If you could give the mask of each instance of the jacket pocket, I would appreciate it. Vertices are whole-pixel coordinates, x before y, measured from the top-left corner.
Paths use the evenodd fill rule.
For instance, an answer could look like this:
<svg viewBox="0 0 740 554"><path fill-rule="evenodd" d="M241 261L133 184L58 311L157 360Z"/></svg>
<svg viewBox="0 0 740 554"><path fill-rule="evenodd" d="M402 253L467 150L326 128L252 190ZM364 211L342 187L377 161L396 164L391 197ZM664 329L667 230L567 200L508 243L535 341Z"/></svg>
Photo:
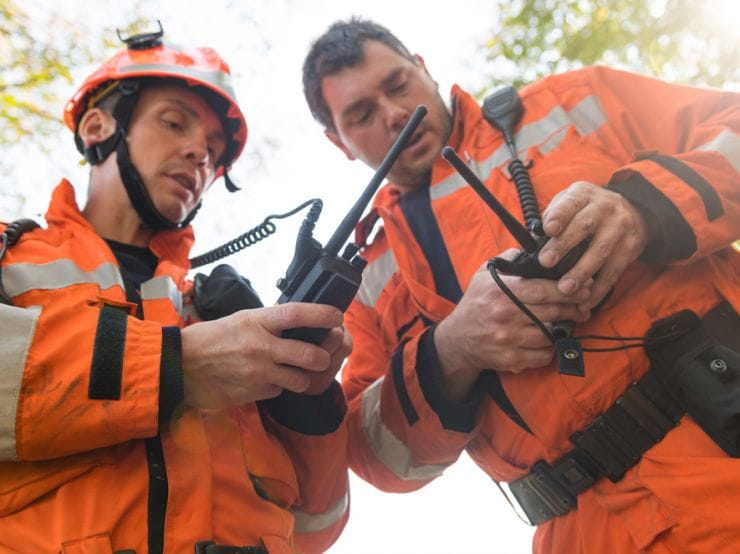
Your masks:
<svg viewBox="0 0 740 554"><path fill-rule="evenodd" d="M0 462L0 517L12 514L20 510L39 498L81 475L90 471L101 464L100 452L93 451L58 459L35 462Z"/></svg>
<svg viewBox="0 0 740 554"><path fill-rule="evenodd" d="M293 505L298 498L299 490L297 479L291 460L283 446L276 437L268 433L264 427L256 405L252 404L240 408L235 412L242 441L242 451L247 471L257 494L266 500L286 509Z"/></svg>
<svg viewBox="0 0 740 554"><path fill-rule="evenodd" d="M105 533L92 536L76 540L67 541L62 544L61 554L114 554L111 543L109 534Z"/></svg>

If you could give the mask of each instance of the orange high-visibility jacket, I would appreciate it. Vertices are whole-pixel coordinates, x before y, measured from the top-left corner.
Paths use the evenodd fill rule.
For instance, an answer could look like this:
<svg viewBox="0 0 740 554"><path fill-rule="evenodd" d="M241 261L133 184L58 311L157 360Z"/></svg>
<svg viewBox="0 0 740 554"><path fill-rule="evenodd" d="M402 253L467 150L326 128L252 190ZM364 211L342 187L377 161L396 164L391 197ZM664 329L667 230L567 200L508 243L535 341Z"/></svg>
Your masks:
<svg viewBox="0 0 740 554"><path fill-rule="evenodd" d="M537 460L555 461L573 447L568 438L598 417L649 368L643 348L585 355L585 377L562 375L553 365L500 376L504 392L531 432L514 422L485 391L465 406L446 399L433 360L432 324L449 314L481 264L504 250L519 247L499 219L441 157L433 167L430 187L401 196L392 185L382 188L373 206L384 225L364 252L369 261L362 286L346 318L355 348L341 375L350 406L350 465L359 476L386 491L411 491L438 477L465 450L491 478L508 483L527 474ZM609 301L588 323L576 326L575 335L643 336L654 321L686 308L701 316L724 299L740 308L740 263L731 243L740 236L740 96L727 92L674 85L628 73L595 67L546 78L520 91L525 111L514 138L521 158L532 164L530 172L541 212L556 194L577 180L587 181L619 191L657 221L663 244L650 243L641 260L631 265L619 281ZM535 536L535 553L740 552L740 460L728 458L687 416L615 484L604 478L578 497L578 509L541 525ZM475 99L453 88L454 120L450 142L502 204L523 223L518 194L506 171L510 156L502 136L485 121ZM357 227L363 236L373 221ZM465 503L463 490L456 502Z"/></svg>
<svg viewBox="0 0 740 554"><path fill-rule="evenodd" d="M49 553L163 552L177 554L193 552L197 541L212 540L222 545L261 546L273 554L322 552L336 539L348 518L348 490L343 399L338 385L322 396L307 398L291 419L289 405L275 409L269 401L226 410L200 410L180 405L167 407L165 366L180 353L163 352L163 330L184 326L188 320L188 254L193 241L191 228L157 233L149 245L159 260L154 277L141 285L143 320L111 307L127 305L122 276L113 253L77 210L72 186L64 181L55 190L47 216L48 228L27 232L2 260L1 282L15 305L0 305L0 552Z"/></svg>

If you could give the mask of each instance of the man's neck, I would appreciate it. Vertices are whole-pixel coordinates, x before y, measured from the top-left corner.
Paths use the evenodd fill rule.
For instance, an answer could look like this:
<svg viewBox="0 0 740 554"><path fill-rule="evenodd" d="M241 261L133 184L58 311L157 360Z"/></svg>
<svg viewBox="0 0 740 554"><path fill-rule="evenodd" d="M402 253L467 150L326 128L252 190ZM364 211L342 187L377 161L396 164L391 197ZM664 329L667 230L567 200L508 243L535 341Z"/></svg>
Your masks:
<svg viewBox="0 0 740 554"><path fill-rule="evenodd" d="M143 227L143 223L132 205L121 182L112 182L91 179L87 203L82 211L83 215L100 236L121 243L135 246L146 247L155 231Z"/></svg>

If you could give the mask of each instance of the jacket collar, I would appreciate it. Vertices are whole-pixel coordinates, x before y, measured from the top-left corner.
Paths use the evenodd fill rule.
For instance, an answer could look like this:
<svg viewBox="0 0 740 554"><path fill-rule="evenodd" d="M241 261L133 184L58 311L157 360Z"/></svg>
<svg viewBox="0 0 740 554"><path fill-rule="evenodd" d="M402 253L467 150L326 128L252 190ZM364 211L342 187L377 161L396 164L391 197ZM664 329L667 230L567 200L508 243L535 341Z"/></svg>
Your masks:
<svg viewBox="0 0 740 554"><path fill-rule="evenodd" d="M456 149L460 148L466 135L466 131L478 124L481 120L481 109L476 99L457 85L453 85L451 89L452 125L451 133L447 144ZM355 243L363 246L379 218L379 209L389 209L399 202L401 194L399 190L394 184L389 182L384 185L375 196L369 212L358 224L355 228ZM439 170L449 173L451 169L441 157L434 163L433 172ZM432 182L436 181L433 177Z"/></svg>
<svg viewBox="0 0 740 554"><path fill-rule="evenodd" d="M76 201L74 189L68 179L62 179L53 192L46 218L49 225L72 230L84 230L88 232L95 233L94 229L82 214ZM180 269L174 273L186 273L189 268L189 254L194 241L194 235L192 225L184 228L158 232L152 238L148 246L157 257Z"/></svg>

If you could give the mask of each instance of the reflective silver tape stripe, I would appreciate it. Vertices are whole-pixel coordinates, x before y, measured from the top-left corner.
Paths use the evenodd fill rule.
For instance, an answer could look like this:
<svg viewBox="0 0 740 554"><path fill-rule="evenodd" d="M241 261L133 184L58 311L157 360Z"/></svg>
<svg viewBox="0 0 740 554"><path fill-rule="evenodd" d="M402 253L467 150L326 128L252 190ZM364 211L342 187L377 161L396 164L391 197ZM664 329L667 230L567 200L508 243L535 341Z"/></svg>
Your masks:
<svg viewBox="0 0 740 554"><path fill-rule="evenodd" d="M318 514L311 514L300 511L292 511L295 520L295 524L294 528L296 533L309 533L322 531L340 521L347 511L349 504L349 495L345 494L337 503L324 513Z"/></svg>
<svg viewBox="0 0 740 554"><path fill-rule="evenodd" d="M380 395L383 378L381 377L368 387L363 394L361 410L363 430L374 454L387 468L399 478L405 480L427 480L440 476L448 466L444 465L434 465L412 466L411 453L408 447L402 443L382 421L380 410Z"/></svg>
<svg viewBox="0 0 740 554"><path fill-rule="evenodd" d="M575 123L576 129L580 136L584 136L596 131L608 120L597 96L592 95L585 98L574 107L571 111L567 112L569 119Z"/></svg>
<svg viewBox="0 0 740 554"><path fill-rule="evenodd" d="M529 149L536 146L544 153L548 153L561 144L569 126L573 125L582 137L595 131L608 120L597 97L592 95L585 98L580 102L569 112L558 106L551 110L546 116L523 127L515 135L515 143L519 152L525 152ZM504 143L486 159L479 162L468 162L472 170L484 181L488 178L493 170L505 166L511 157L507 147ZM449 177L430 188L430 196L433 201L444 197L467 185L464 180L455 173Z"/></svg>
<svg viewBox="0 0 740 554"><path fill-rule="evenodd" d="M182 295L171 277L167 276L159 276L142 283L141 288L141 300L169 299L178 313L182 315L183 311L183 302Z"/></svg>
<svg viewBox="0 0 740 554"><path fill-rule="evenodd" d="M740 136L729 130L724 130L710 141L705 144L698 147L697 150L708 151L714 151L721 154L732 164L736 171L740 171Z"/></svg>
<svg viewBox="0 0 740 554"><path fill-rule="evenodd" d="M116 265L110 262L103 263L92 271L84 271L70 259L61 259L49 263L41 264L21 263L11 264L3 268L2 278L6 290L10 296L14 297L32 290L55 290L78 284L98 284L103 291L115 285L124 288L123 281Z"/></svg>
<svg viewBox="0 0 740 554"><path fill-rule="evenodd" d="M365 268L361 285L356 296L363 305L370 307L374 307L381 293L398 268L396 261L390 249L389 249Z"/></svg>
<svg viewBox="0 0 740 554"><path fill-rule="evenodd" d="M236 96L232 84L231 78L227 73L219 71L203 71L175 65L163 64L139 64L120 68L120 73L157 73L164 72L171 75L181 75L209 83L210 84L226 93L232 100L236 101Z"/></svg>
<svg viewBox="0 0 740 554"><path fill-rule="evenodd" d="M184 321L192 320L197 321L202 320L202 318L194 304L188 303L183 306L182 312L181 310L180 315Z"/></svg>
<svg viewBox="0 0 740 554"><path fill-rule="evenodd" d="M0 460L17 460L15 427L17 410L22 380L27 357L34 335L41 308L37 306L26 308L22 308L0 304Z"/></svg>

